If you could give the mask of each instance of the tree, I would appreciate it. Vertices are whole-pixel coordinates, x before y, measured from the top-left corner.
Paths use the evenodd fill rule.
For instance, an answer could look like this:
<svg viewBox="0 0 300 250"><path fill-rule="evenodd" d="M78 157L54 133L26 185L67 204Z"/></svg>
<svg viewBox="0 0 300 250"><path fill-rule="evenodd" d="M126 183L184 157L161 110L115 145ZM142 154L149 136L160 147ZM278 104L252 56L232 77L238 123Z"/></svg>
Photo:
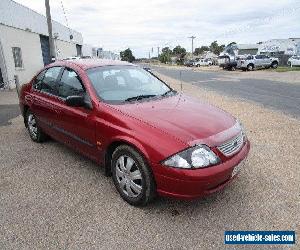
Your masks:
<svg viewBox="0 0 300 250"><path fill-rule="evenodd" d="M183 64L184 62L184 58L186 54L186 49L182 47L179 45L177 45L173 50L173 55L177 56L178 60L177 58L177 64Z"/></svg>
<svg viewBox="0 0 300 250"><path fill-rule="evenodd" d="M202 46L199 48L195 48L194 54L196 55L200 55L205 51L209 51L209 47L207 46Z"/></svg>
<svg viewBox="0 0 300 250"><path fill-rule="evenodd" d="M178 56L179 54L180 56L184 54L185 57L186 51L187 50L179 45L177 45L173 50L173 54Z"/></svg>
<svg viewBox="0 0 300 250"><path fill-rule="evenodd" d="M160 53L159 58L160 62L165 63L166 63L171 61L172 49L171 51L169 47L164 47L162 50L161 55Z"/></svg>
<svg viewBox="0 0 300 250"><path fill-rule="evenodd" d="M120 56L122 61L124 61L133 62L135 59L135 57L134 57L130 48L128 48L125 50L120 52Z"/></svg>
<svg viewBox="0 0 300 250"><path fill-rule="evenodd" d="M215 42L212 42L209 48L210 48L210 51L217 55L218 55L224 50L225 46L226 45L221 45L219 46L217 42L218 41L213 41Z"/></svg>

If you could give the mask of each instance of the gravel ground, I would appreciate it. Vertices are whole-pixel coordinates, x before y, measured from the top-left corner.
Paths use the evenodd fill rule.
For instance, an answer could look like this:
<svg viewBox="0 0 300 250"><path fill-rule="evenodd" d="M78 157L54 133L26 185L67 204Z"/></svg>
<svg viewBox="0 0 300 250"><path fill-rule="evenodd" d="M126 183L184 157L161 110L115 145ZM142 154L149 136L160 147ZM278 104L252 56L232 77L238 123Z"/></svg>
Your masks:
<svg viewBox="0 0 300 250"><path fill-rule="evenodd" d="M21 115L12 119L10 124L0 126L1 143L0 150L0 249L80 249L84 248L101 249L276 249L299 249L299 243L295 246L227 246L223 244L224 230L294 230L299 233L300 150L300 121L251 103L219 95L188 84L183 84L183 91L207 101L228 111L239 118L245 124L252 147L245 167L242 171L239 178L224 190L204 199L189 202L160 198L145 208L136 208L128 205L119 197L110 178L105 177L102 168L62 145L51 140L42 144L37 144L31 141L23 124ZM178 81L164 77L170 83L178 89ZM4 93L0 93L0 100L4 100ZM8 101L12 105L16 103L16 99ZM8 99L14 99L13 95Z"/></svg>

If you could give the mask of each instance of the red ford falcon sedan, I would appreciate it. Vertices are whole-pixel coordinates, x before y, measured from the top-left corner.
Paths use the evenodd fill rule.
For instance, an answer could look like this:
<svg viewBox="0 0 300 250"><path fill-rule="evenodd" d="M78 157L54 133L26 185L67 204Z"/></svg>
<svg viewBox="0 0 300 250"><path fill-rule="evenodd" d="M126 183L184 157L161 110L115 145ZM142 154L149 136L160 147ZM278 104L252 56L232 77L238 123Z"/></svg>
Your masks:
<svg viewBox="0 0 300 250"><path fill-rule="evenodd" d="M82 59L70 61L59 61L49 65L39 72L29 83L24 85L20 92L20 107L31 139L36 142L43 142L48 136L67 145L105 167L105 173L113 178L116 188L124 200L133 205L144 205L150 202L157 194L182 199L192 199L207 195L223 188L235 178L249 151L250 144L240 123L229 114L217 108L186 95L178 93L153 74L137 66L125 62L105 60Z"/></svg>

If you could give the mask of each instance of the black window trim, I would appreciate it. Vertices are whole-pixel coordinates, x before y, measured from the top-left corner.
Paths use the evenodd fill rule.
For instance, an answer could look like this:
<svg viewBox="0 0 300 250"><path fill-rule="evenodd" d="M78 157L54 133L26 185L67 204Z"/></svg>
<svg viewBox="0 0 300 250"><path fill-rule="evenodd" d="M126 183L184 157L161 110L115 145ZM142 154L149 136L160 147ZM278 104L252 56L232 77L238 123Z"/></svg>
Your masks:
<svg viewBox="0 0 300 250"><path fill-rule="evenodd" d="M58 80L59 79L62 72L63 66L58 66L56 65L51 67L46 68L41 71L37 75L34 79L34 82L38 76L42 73L43 73L43 76L42 81L44 80L45 74L48 70L56 67L62 68L60 70L60 72L55 80L56 84ZM48 95L52 97L55 97L61 99L63 99L58 96L59 95L55 95L48 92L43 91L42 89L38 89L34 88L34 84L32 84L32 89L35 91Z"/></svg>
<svg viewBox="0 0 300 250"><path fill-rule="evenodd" d="M86 89L85 85L84 85L79 73L75 70L70 67L65 66L61 65L62 66L56 65L51 67L45 68L38 73L33 80L34 82L38 76L42 73L43 73L42 82L44 78L47 71L48 70L55 67L59 67L61 68L60 72L55 80L57 84L61 79L62 75L65 69L69 69L75 72L78 76L81 84L85 92L85 97L87 100L87 106L89 109L93 109L93 104L92 104L90 95ZM51 97L54 97L64 102L66 101L66 98L43 91L40 89L38 89L34 88L34 83L32 83L31 89L34 91L42 93Z"/></svg>
<svg viewBox="0 0 300 250"><path fill-rule="evenodd" d="M86 94L87 92L85 85L84 85L82 80L78 72L70 67L66 66L62 66L62 70L59 75L57 81L60 82L63 74L66 69L72 70L73 71L78 75L79 79L80 82ZM64 99L66 99L65 97Z"/></svg>
<svg viewBox="0 0 300 250"><path fill-rule="evenodd" d="M86 100L87 104L86 108L91 109L93 109L93 106L90 95L87 90L82 80L82 78L81 78L79 73L74 69L70 67L66 66L62 66L62 70L59 75L57 81L59 82L61 79L64 71L67 69L74 71L78 76L79 78L79 80L83 88L85 93L84 96ZM56 96L65 102L66 100L66 98L58 96Z"/></svg>

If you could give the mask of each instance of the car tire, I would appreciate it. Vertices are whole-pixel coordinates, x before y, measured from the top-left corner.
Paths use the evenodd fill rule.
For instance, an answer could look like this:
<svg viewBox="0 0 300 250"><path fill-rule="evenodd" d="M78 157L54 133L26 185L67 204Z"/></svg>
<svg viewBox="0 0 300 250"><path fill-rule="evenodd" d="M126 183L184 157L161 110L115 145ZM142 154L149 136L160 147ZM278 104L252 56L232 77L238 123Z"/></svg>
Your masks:
<svg viewBox="0 0 300 250"><path fill-rule="evenodd" d="M271 65L272 68L275 69L278 67L278 62L273 62Z"/></svg>
<svg viewBox="0 0 300 250"><path fill-rule="evenodd" d="M26 113L26 117L25 122L26 120L26 126L28 130L30 137L34 142L40 143L45 141L48 137L42 130L39 126L38 124L35 116L29 108Z"/></svg>
<svg viewBox="0 0 300 250"><path fill-rule="evenodd" d="M144 206L153 200L156 194L156 187L153 175L151 170L144 158L138 151L131 147L127 145L121 145L114 151L112 155L111 166L113 181L119 194L125 201L134 206Z"/></svg>
<svg viewBox="0 0 300 250"><path fill-rule="evenodd" d="M231 68L231 71L235 71L236 69L235 65L234 67L233 65Z"/></svg>
<svg viewBox="0 0 300 250"><path fill-rule="evenodd" d="M253 65L252 64L248 64L250 65L247 65L247 70L249 71L253 71L254 69Z"/></svg>

